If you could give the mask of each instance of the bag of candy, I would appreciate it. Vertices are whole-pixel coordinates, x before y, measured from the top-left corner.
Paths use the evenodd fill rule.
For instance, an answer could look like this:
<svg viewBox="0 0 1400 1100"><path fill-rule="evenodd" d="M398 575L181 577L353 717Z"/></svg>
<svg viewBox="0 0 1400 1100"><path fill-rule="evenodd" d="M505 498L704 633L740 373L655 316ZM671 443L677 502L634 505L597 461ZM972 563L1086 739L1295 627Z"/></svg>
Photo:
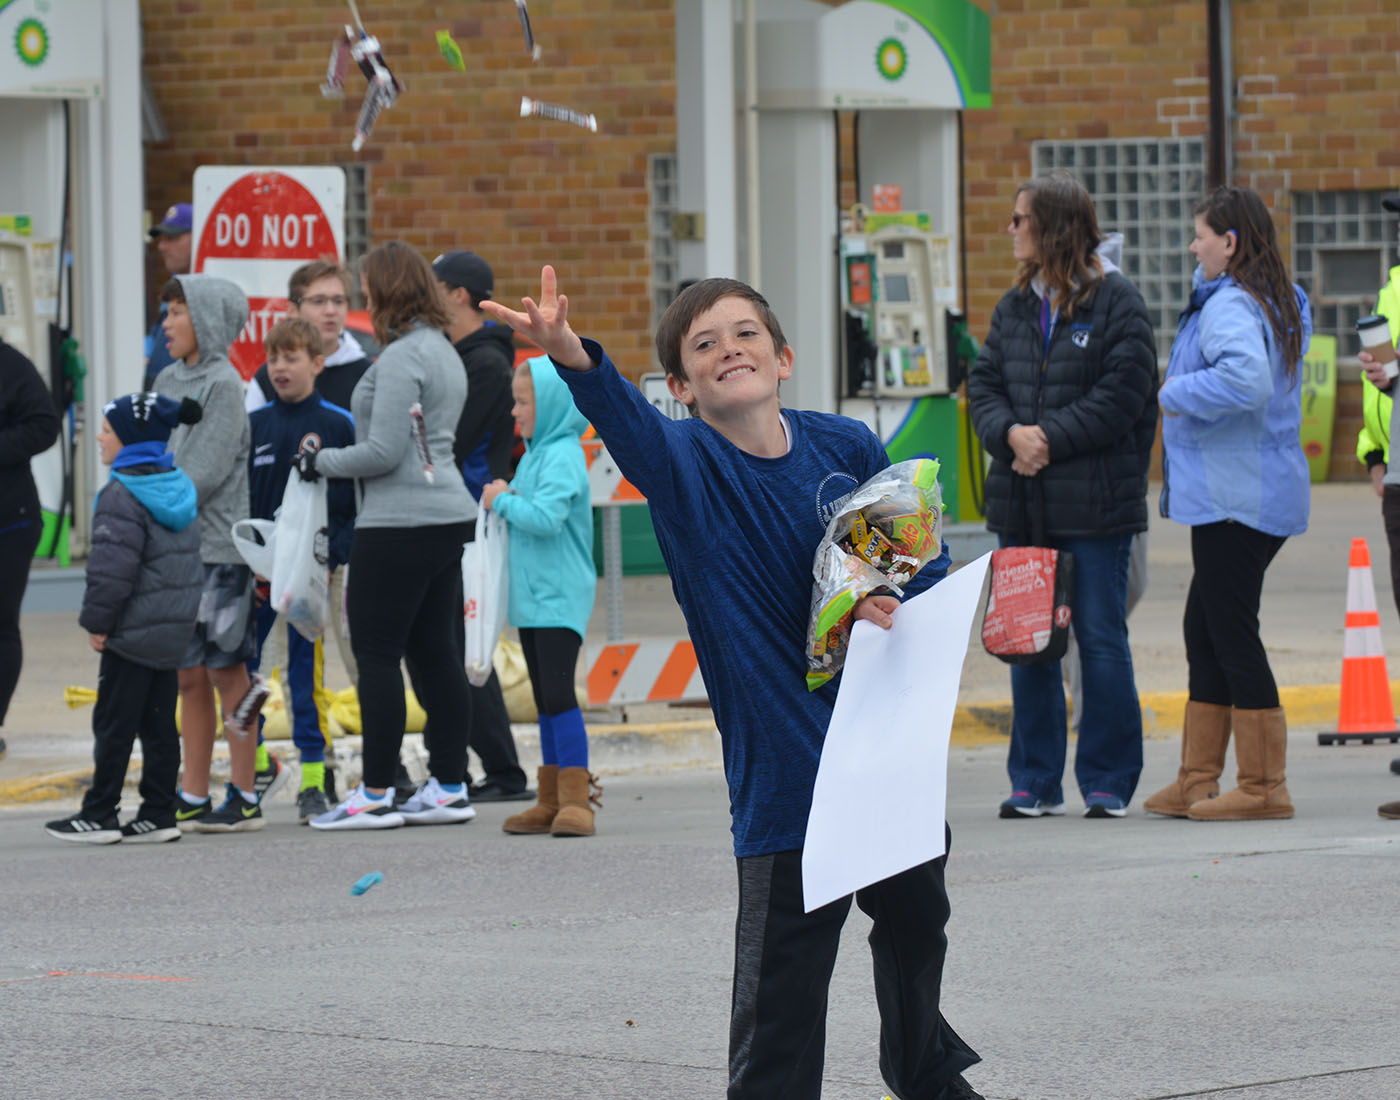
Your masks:
<svg viewBox="0 0 1400 1100"><path fill-rule="evenodd" d="M830 521L813 563L814 585L807 641L807 687L813 691L831 679L844 664L855 606L864 596L880 591L902 595L904 586L923 566L941 555L942 499L938 481L939 463L937 459L911 459L891 465L858 488Z"/></svg>

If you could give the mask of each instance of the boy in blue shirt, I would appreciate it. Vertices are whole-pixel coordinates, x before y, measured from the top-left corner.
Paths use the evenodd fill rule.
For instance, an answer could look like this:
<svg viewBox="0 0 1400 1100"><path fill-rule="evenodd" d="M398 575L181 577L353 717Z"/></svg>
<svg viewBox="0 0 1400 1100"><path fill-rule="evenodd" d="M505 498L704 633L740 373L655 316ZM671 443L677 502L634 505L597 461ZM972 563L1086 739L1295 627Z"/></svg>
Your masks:
<svg viewBox="0 0 1400 1100"><path fill-rule="evenodd" d="M804 658L814 552L842 499L890 463L878 438L864 425L845 417L780 408L778 384L791 376L794 356L768 303L751 287L731 279L704 279L679 294L657 326L656 346L671 392L692 411L690 420L670 421L614 369L599 343L580 340L567 323L568 298L557 294L554 270L543 268L540 304L525 298L523 314L486 301L482 308L547 352L622 472L648 499L659 544L694 645L721 736L731 803L739 892L729 1058L729 1100L821 1095L827 989L850 897L804 914L800 860L816 771L836 694L835 681L808 693ZM860 890L854 898L874 922L870 937L881 1020L880 1067L893 1093L904 1100L969 1100L979 1097L960 1073L980 1059L944 1021L938 1009L949 909L944 881L946 855ZM857 605L856 615L888 629L899 600L874 594ZM947 548L905 588L915 594L947 574Z"/></svg>
<svg viewBox="0 0 1400 1100"><path fill-rule="evenodd" d="M354 425L350 412L323 399L315 387L324 363L321 333L306 319L289 317L276 322L266 337L268 379L276 397L249 414L251 445L249 461L250 516L272 520L280 508L294 458L299 451L353 445ZM290 697L292 736L301 758L301 782L297 800L299 821L303 824L331 808L325 792L325 751L330 742L328 716L330 696L323 684L323 640L309 641L284 621L287 657L283 680ZM348 558L355 515L352 484L345 479L331 479L327 484L329 568L331 572ZM263 596L256 609L257 656L249 665L255 670L264 646L279 616ZM258 757L268 754L265 745L259 744ZM265 580L259 578L259 592L265 592Z"/></svg>

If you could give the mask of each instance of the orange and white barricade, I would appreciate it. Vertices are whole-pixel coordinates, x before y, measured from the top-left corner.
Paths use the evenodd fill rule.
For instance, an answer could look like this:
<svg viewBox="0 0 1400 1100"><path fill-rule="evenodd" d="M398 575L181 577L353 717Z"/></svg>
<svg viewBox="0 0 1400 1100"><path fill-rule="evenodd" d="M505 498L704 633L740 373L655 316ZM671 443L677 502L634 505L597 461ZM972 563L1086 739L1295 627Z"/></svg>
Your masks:
<svg viewBox="0 0 1400 1100"><path fill-rule="evenodd" d="M703 700L707 697L692 643L687 640L651 640L640 642L588 647L586 651L588 699L590 707L646 702L671 702Z"/></svg>

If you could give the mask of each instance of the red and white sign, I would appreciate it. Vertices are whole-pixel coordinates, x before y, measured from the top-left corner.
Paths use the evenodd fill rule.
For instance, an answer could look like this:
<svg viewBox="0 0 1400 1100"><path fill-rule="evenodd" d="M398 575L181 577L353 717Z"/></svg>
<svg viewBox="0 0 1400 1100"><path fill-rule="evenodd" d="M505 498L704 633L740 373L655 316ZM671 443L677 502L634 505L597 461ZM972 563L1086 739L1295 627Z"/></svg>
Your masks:
<svg viewBox="0 0 1400 1100"><path fill-rule="evenodd" d="M192 271L224 277L237 284L249 298L250 318L230 350L230 359L243 377L248 379L265 359L263 343L269 328L287 312L287 282L294 269L315 259L337 260L343 256L345 180L343 169L330 167L240 167L206 166L195 169L192 237L194 244Z"/></svg>

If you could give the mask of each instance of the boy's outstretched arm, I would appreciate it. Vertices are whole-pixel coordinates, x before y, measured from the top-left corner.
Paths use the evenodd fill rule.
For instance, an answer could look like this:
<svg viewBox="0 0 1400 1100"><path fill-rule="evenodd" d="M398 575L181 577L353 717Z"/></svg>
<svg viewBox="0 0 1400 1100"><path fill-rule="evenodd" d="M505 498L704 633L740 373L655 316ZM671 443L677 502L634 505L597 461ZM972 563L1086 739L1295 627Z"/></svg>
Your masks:
<svg viewBox="0 0 1400 1100"><path fill-rule="evenodd" d="M490 300L481 302L482 311L495 320L508 326L544 351L557 364L571 370L590 370L595 365L585 350L580 339L567 323L568 296L558 294L555 271L551 265L545 265L541 272L541 290L538 304L529 297L522 298L524 312L516 311Z"/></svg>

